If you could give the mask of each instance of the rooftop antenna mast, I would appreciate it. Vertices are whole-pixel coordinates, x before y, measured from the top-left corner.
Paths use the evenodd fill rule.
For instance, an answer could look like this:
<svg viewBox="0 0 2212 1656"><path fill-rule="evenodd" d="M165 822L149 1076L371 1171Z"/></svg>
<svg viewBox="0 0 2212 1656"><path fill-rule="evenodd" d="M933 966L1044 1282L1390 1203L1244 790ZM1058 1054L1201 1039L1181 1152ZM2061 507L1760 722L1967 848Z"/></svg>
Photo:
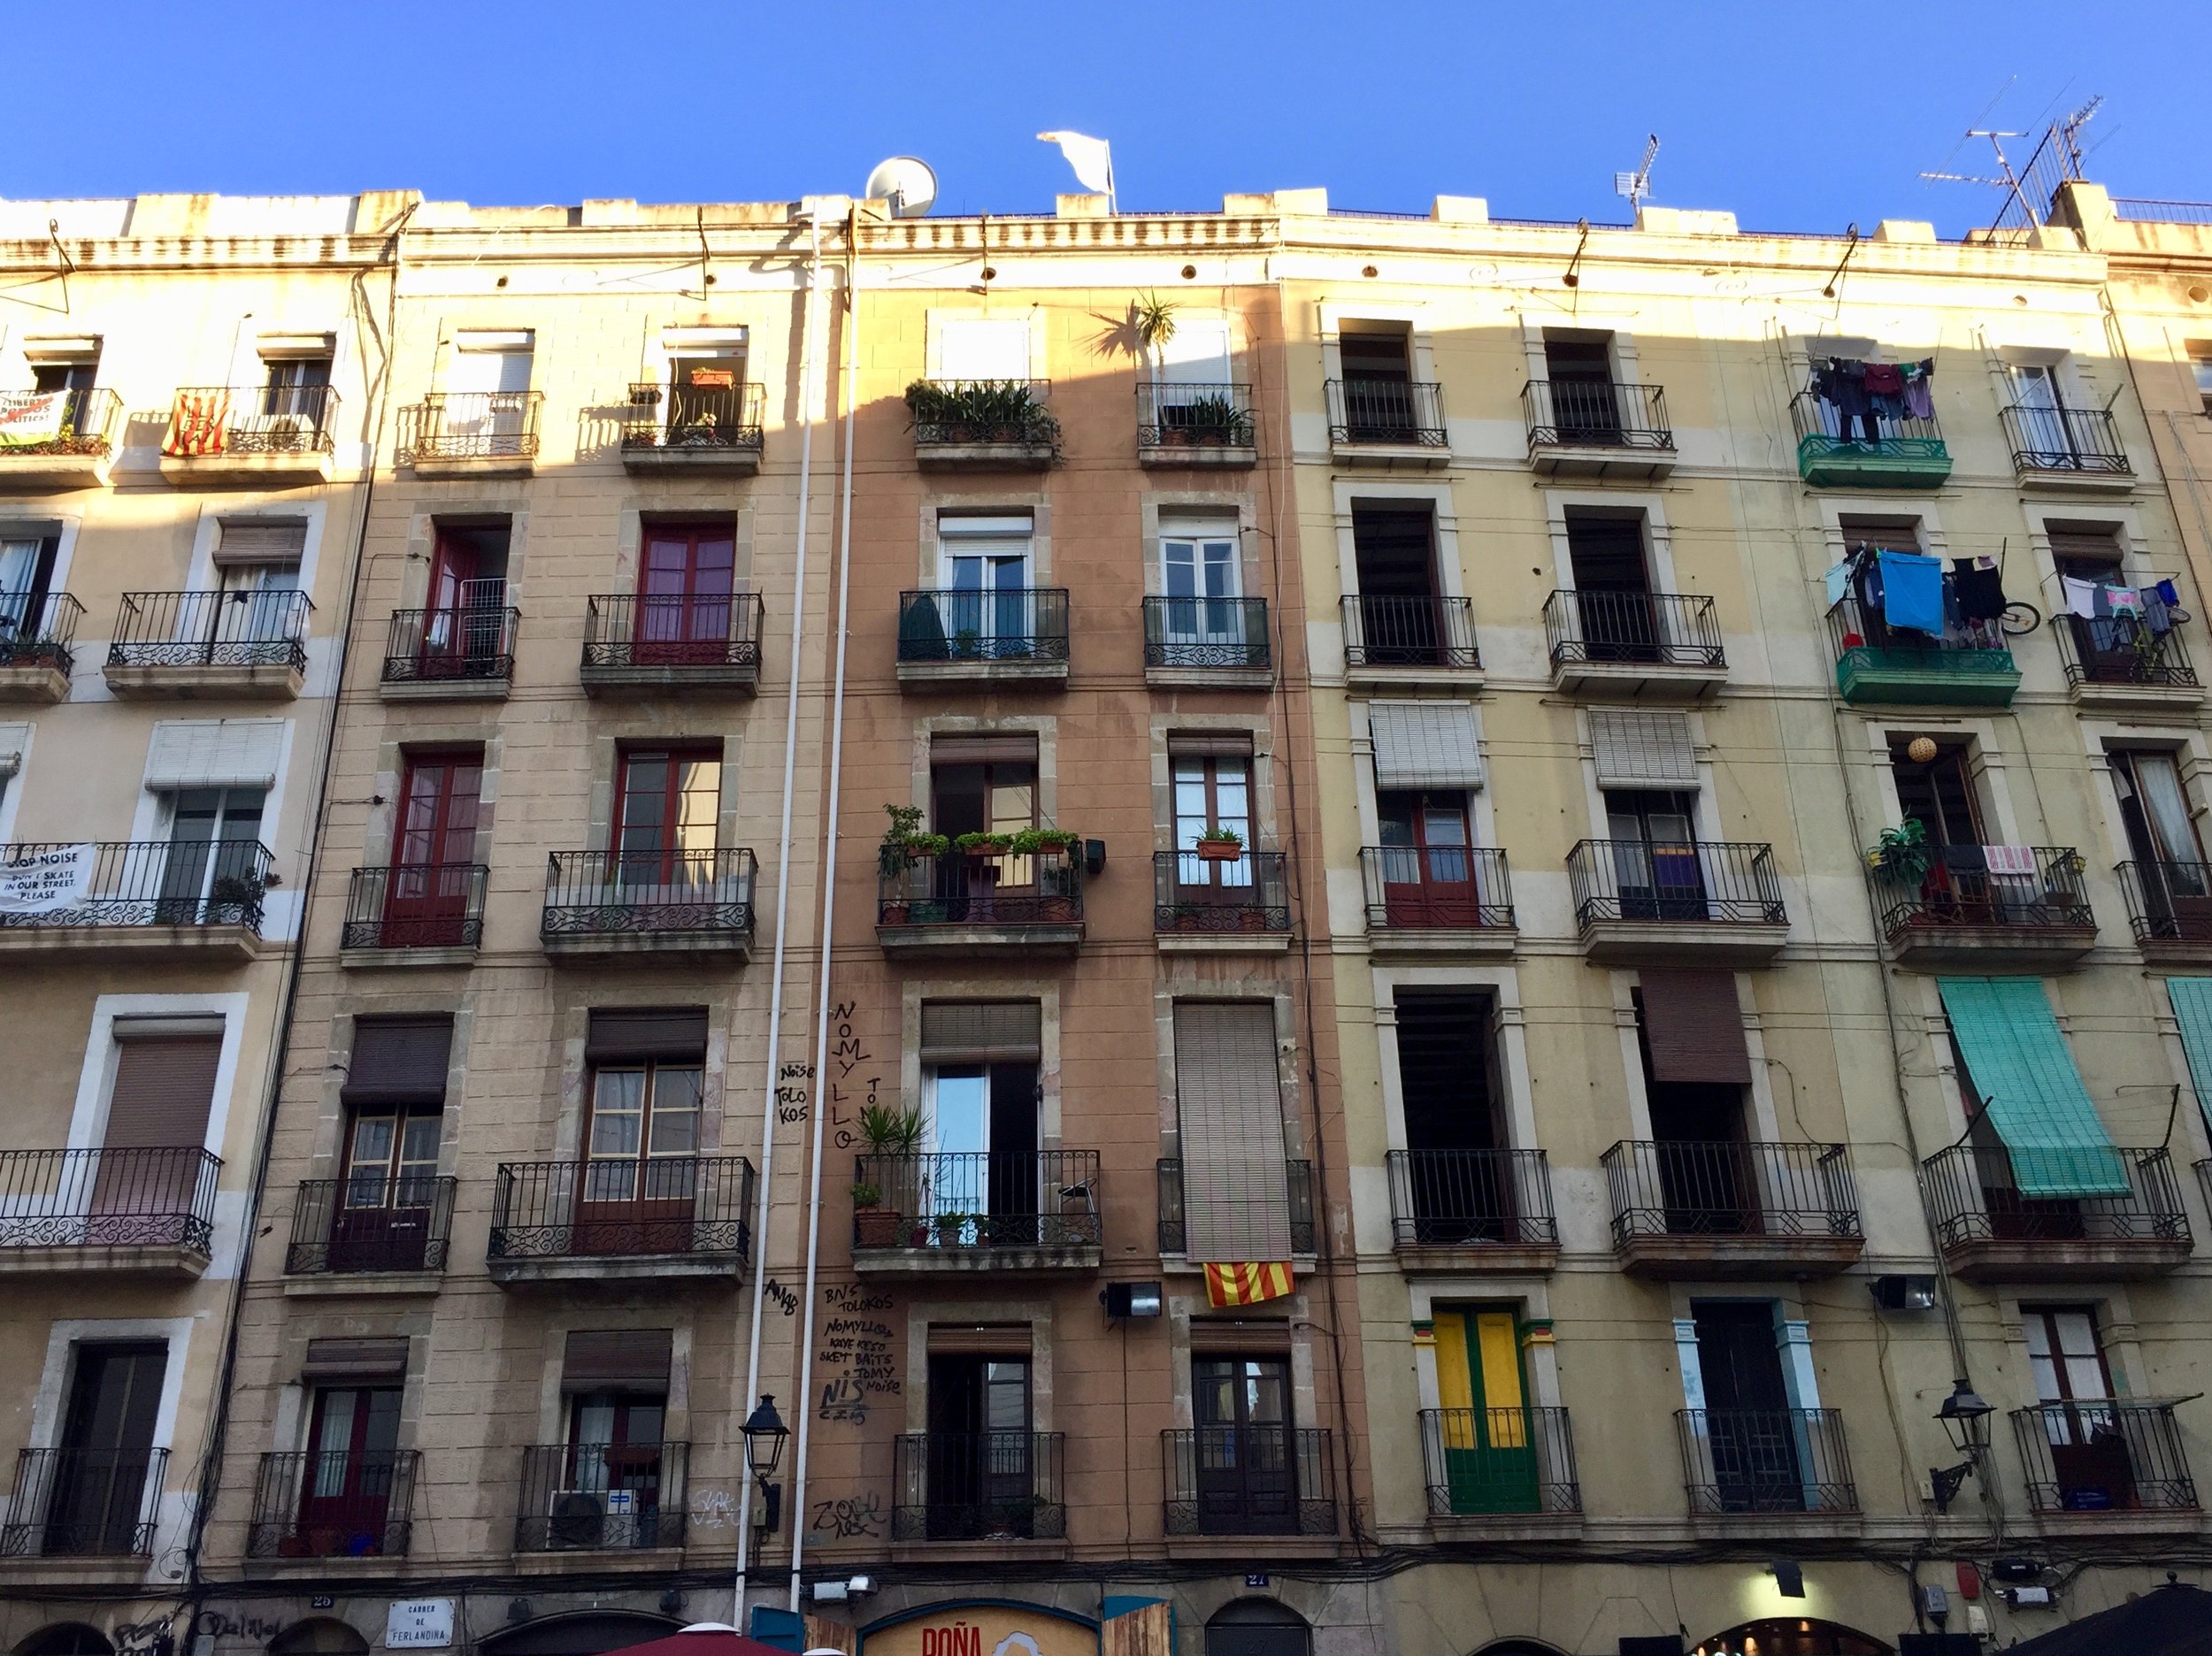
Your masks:
<svg viewBox="0 0 2212 1656"><path fill-rule="evenodd" d="M2062 119L2049 126L2024 165L2016 167L2003 148L2003 141L2032 135L2022 131L1970 128L1964 134L1967 139L1986 139L1991 144L2000 175L1993 177L1925 170L1918 175L1924 180L1964 182L1998 189L2005 197L1996 219L2001 226L2016 211L2025 225L2039 225L2045 220L2050 195L2059 180L2083 177L2084 155L2078 134L2100 110L2104 98L2100 94ZM2045 204L2039 208L2035 196L2043 196Z"/></svg>
<svg viewBox="0 0 2212 1656"><path fill-rule="evenodd" d="M1660 147L1660 141L1656 134L1647 134L1647 142L1640 163L1634 172L1619 172L1615 174L1614 193L1628 200L1633 212L1651 193L1650 176L1653 164Z"/></svg>

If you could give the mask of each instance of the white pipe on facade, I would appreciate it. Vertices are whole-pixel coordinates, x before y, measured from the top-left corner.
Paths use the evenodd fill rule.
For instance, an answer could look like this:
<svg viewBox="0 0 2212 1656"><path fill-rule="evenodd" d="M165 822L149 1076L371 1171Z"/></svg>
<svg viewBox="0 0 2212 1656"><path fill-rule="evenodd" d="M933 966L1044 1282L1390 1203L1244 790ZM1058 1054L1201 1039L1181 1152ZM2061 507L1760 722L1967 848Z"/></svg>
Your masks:
<svg viewBox="0 0 2212 1656"><path fill-rule="evenodd" d="M796 548L793 589L778 862L771 1013L767 1034L757 1205L753 1238L753 1285L747 1381L739 1408L749 1417L758 1388L774 1139L776 1136L780 1031L787 947L792 826L810 494L811 452L815 421L813 367L814 310L819 282L821 249L818 217L809 211L810 252L803 301L799 339L803 429L796 518ZM737 1559L733 1583L733 1625L742 1630L752 1525L753 1478L749 1455L741 1469Z"/></svg>

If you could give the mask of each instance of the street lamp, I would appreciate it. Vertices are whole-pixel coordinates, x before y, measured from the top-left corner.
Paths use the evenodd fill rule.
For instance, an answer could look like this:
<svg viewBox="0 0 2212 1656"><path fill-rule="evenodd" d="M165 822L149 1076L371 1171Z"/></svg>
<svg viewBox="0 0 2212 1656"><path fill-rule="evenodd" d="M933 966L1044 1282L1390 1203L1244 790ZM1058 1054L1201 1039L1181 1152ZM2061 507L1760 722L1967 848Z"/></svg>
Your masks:
<svg viewBox="0 0 2212 1656"><path fill-rule="evenodd" d="M1931 1468L1931 1493L1938 1512L1946 1511L1970 1472L1977 1472L1988 1442L1988 1421L1994 1409L1973 1390L1966 1378L1961 1376L1936 1414L1954 1447L1965 1458L1950 1468Z"/></svg>
<svg viewBox="0 0 2212 1656"><path fill-rule="evenodd" d="M772 1481L789 1432L775 1407L772 1395L764 1394L742 1426L747 1463L762 1491L761 1515L755 1527L764 1536L775 1533L780 1529L781 1489Z"/></svg>

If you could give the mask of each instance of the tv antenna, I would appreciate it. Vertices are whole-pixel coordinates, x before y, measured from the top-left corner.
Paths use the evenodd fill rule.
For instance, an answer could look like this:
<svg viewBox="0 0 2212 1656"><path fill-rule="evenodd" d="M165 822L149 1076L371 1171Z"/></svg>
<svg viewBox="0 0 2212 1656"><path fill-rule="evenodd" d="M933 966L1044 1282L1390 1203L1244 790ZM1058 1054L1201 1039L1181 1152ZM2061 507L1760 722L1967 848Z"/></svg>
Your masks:
<svg viewBox="0 0 2212 1656"><path fill-rule="evenodd" d="M1650 195L1650 174L1653 164L1660 147L1660 141L1656 134L1647 134L1647 142L1640 165L1634 172L1618 172L1615 173L1614 192L1629 201L1632 211Z"/></svg>
<svg viewBox="0 0 2212 1656"><path fill-rule="evenodd" d="M2016 215L2026 225L2041 225L2059 182L2083 178L2084 154L2079 139L2080 131L2097 113L2104 100L2101 94L2047 129L2025 162L2016 167L2004 148L2004 141L2032 135L2025 131L1969 128L1966 139L1986 139L1991 145L1999 174L1994 177L1924 170L1918 175L1924 180L1969 183L1999 190L2004 198L1995 222L2002 227Z"/></svg>

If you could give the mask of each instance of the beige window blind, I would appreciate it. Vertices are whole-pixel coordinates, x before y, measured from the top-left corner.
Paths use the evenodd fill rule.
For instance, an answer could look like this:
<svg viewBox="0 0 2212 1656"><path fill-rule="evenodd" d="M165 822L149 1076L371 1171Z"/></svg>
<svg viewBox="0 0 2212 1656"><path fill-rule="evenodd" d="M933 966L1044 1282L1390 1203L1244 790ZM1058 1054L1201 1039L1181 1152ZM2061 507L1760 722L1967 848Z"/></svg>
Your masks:
<svg viewBox="0 0 2212 1656"><path fill-rule="evenodd" d="M263 519L224 519L212 556L218 564L274 564L298 563L303 556L307 525L303 520Z"/></svg>
<svg viewBox="0 0 2212 1656"><path fill-rule="evenodd" d="M666 1391L671 1369L672 1331L666 1329L649 1330L571 1330L566 1337L562 1380L562 1392L571 1393L616 1390Z"/></svg>
<svg viewBox="0 0 2212 1656"><path fill-rule="evenodd" d="M1881 550L1912 553L1923 553L1917 520L1867 518L1842 516L1838 521L1847 548L1854 551L1862 546Z"/></svg>
<svg viewBox="0 0 2212 1656"><path fill-rule="evenodd" d="M269 788L274 786L284 740L285 721L275 719L167 720L156 724L150 743L144 785L149 790L164 791L191 787L229 786Z"/></svg>
<svg viewBox="0 0 2212 1656"><path fill-rule="evenodd" d="M446 1088L452 1024L449 1016L363 1020L356 1023L354 1046L341 1097L349 1105L430 1104L442 1101Z"/></svg>
<svg viewBox="0 0 2212 1656"><path fill-rule="evenodd" d="M935 1001L924 1003L921 1011L921 1059L931 1063L1036 1060L1041 1057L1041 1007L1037 1001L980 1002Z"/></svg>
<svg viewBox="0 0 2212 1656"><path fill-rule="evenodd" d="M1027 1360L1033 1353L1032 1330L1027 1323L1012 1324L982 1324L929 1325L926 1337L926 1349L932 1353L959 1353Z"/></svg>
<svg viewBox="0 0 2212 1656"><path fill-rule="evenodd" d="M987 732L972 734L932 736L930 752L933 764L1002 763L1035 763L1038 756L1038 741L1034 732Z"/></svg>
<svg viewBox="0 0 2212 1656"><path fill-rule="evenodd" d="M708 1012L702 1008L593 1009L590 1014L585 1056L591 1062L703 1061L708 1039Z"/></svg>
<svg viewBox="0 0 2212 1656"><path fill-rule="evenodd" d="M221 1048L220 1032L132 1036L119 1023L116 1030L118 1061L103 1144L109 1148L198 1147L204 1143Z"/></svg>
<svg viewBox="0 0 2212 1656"><path fill-rule="evenodd" d="M1266 1002L1177 1002L1175 1008L1175 1057L1182 1158L1184 1219L1187 1257L1194 1261L1252 1262L1289 1260L1291 1249L1283 1113L1277 1067L1273 1007Z"/></svg>
<svg viewBox="0 0 2212 1656"><path fill-rule="evenodd" d="M1602 787L1678 789L1696 787L1698 780L1694 748L1687 716L1681 712L1597 708L1588 714L1599 786Z"/></svg>
<svg viewBox="0 0 2212 1656"><path fill-rule="evenodd" d="M1483 786L1483 772L1473 707L1466 702L1374 702L1369 708L1378 787L1384 789L1472 789Z"/></svg>
<svg viewBox="0 0 2212 1656"><path fill-rule="evenodd" d="M1171 732L1167 738L1167 751L1171 757L1251 757L1256 748L1251 732Z"/></svg>
<svg viewBox="0 0 2212 1656"><path fill-rule="evenodd" d="M312 1338L308 1343L301 1373L303 1380L325 1383L403 1379L407 1366L410 1342L405 1336L390 1337Z"/></svg>

